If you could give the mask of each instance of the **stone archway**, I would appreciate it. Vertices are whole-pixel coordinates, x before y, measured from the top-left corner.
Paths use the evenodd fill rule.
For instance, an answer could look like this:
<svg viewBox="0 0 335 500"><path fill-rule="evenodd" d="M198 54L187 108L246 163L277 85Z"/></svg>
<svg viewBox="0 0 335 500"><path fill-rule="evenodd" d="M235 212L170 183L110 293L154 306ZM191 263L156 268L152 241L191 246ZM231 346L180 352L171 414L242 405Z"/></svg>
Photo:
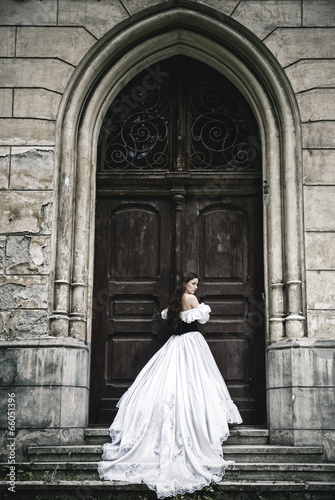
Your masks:
<svg viewBox="0 0 335 500"><path fill-rule="evenodd" d="M265 277L267 334L269 342L285 338L304 337L304 302L302 294L304 263L301 249L302 237L300 149L300 128L294 97L287 79L266 48L228 18L215 19L210 15L183 8L177 8L145 17L134 24L106 35L87 55L75 72L64 95L57 125L56 176L55 182L57 197L53 238L54 262L54 278L52 312L50 318L52 335L70 337L89 343L91 334L94 219L96 146L104 114L118 91L136 74L149 65L176 54L186 55L210 65L231 80L247 99L257 119L262 136L263 153Z"/></svg>

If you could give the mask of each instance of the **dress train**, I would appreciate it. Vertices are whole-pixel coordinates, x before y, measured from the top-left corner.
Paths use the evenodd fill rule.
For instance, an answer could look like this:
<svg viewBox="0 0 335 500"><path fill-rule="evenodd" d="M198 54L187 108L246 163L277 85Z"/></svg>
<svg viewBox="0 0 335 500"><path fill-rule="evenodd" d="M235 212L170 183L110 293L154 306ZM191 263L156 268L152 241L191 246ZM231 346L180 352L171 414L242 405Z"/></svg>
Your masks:
<svg viewBox="0 0 335 500"><path fill-rule="evenodd" d="M148 487L156 492L158 498L163 498L203 488L211 483L220 481L227 467L235 462L223 460L221 444L229 437L228 423L241 423L242 420L237 408L231 399L227 388L207 343L200 332L193 331L180 335L173 335L145 366L130 387L118 402L118 412L110 428L112 443L106 443L103 447L103 461L98 463L98 471L101 478L136 483L144 482ZM210 311L209 305L201 304L197 308L181 313L181 319L187 323L195 321L206 322Z"/></svg>

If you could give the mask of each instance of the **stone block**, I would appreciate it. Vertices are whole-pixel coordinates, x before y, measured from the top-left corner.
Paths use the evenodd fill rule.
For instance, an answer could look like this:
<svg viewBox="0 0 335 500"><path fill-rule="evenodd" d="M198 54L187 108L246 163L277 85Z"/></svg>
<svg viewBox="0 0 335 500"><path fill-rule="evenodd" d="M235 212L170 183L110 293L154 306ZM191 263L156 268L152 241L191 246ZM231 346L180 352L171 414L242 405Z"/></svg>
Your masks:
<svg viewBox="0 0 335 500"><path fill-rule="evenodd" d="M10 187L12 189L29 189L48 190L52 189L54 172L54 152L53 148L39 148L13 147L11 155L11 164Z"/></svg>
<svg viewBox="0 0 335 500"><path fill-rule="evenodd" d="M25 236L8 236L8 242L6 248L6 274L20 274L16 272L16 270L20 271L22 269L22 274L33 274L29 269L30 260L29 257L29 245L32 238Z"/></svg>
<svg viewBox="0 0 335 500"><path fill-rule="evenodd" d="M268 351L268 389L279 388L287 388L292 386L292 378L291 374L292 368L292 361L290 351L290 349L274 349Z"/></svg>
<svg viewBox="0 0 335 500"><path fill-rule="evenodd" d="M298 429L293 431L294 439L293 445L297 446L322 446L324 451L324 460L330 462L335 462L335 430L327 429L328 430L316 429Z"/></svg>
<svg viewBox="0 0 335 500"><path fill-rule="evenodd" d="M268 389L283 388L292 388L292 390L298 387L333 387L335 384L335 368L334 364L335 344L335 340L323 340L304 338L297 341L282 341L280 345L274 343L268 351Z"/></svg>
<svg viewBox="0 0 335 500"><path fill-rule="evenodd" d="M307 232L305 238L306 267L309 270L335 270L335 232Z"/></svg>
<svg viewBox="0 0 335 500"><path fill-rule="evenodd" d="M330 462L335 462L335 430L327 430L322 432L322 438L321 442L323 446L325 454L326 459Z"/></svg>
<svg viewBox="0 0 335 500"><path fill-rule="evenodd" d="M335 59L324 59L326 60L318 59L315 60L311 59L298 61L285 69L285 73L290 81L294 91L299 92L318 87L335 87Z"/></svg>
<svg viewBox="0 0 335 500"><path fill-rule="evenodd" d="M303 26L335 26L335 8L333 0L304 0L303 7Z"/></svg>
<svg viewBox="0 0 335 500"><path fill-rule="evenodd" d="M317 150L309 149L303 151L303 158L304 180L305 184L335 184L335 150Z"/></svg>
<svg viewBox="0 0 335 500"><path fill-rule="evenodd" d="M36 0L22 1L18 2L17 0L8 0L0 2L0 17L2 25L42 25L57 24L57 2L54 0Z"/></svg>
<svg viewBox="0 0 335 500"><path fill-rule="evenodd" d="M45 146L47 145L54 146L55 142L55 122L51 121L34 119L10 119L0 119L0 128L3 132L0 138L0 145L11 145L15 146L26 145L40 145Z"/></svg>
<svg viewBox="0 0 335 500"><path fill-rule="evenodd" d="M8 189L9 179L9 175L10 155L10 148L8 147L0 147L0 189Z"/></svg>
<svg viewBox="0 0 335 500"><path fill-rule="evenodd" d="M0 350L0 357L2 369L0 376L0 386L49 386L53 385L58 386L62 385L88 388L89 360L88 351L86 347L68 348L64 345L54 345L46 346L47 340L51 345L53 341L49 338L45 339L43 345L38 345L38 341L34 338L35 344L12 347L8 347Z"/></svg>
<svg viewBox="0 0 335 500"><path fill-rule="evenodd" d="M3 325L1 334L7 339L24 338L31 338L48 335L48 313L44 310L24 310L18 309L7 312L7 315Z"/></svg>
<svg viewBox="0 0 335 500"><path fill-rule="evenodd" d="M0 392L1 408L7 408L7 396L9 391L15 392L16 398L16 425L17 429L51 428L60 426L61 410L61 396L62 388L57 386L43 387L31 387L2 388ZM6 424L7 412L2 411L0 417L0 427L5 428L8 426Z"/></svg>
<svg viewBox="0 0 335 500"><path fill-rule="evenodd" d="M294 431L291 429L270 429L269 442L270 446L271 445L292 446L294 443Z"/></svg>
<svg viewBox="0 0 335 500"><path fill-rule="evenodd" d="M13 274L17 275L22 274L31 274L35 273L42 274L49 274L50 256L50 237L44 236L25 236L8 236L6 248L6 274Z"/></svg>
<svg viewBox="0 0 335 500"><path fill-rule="evenodd" d="M316 432L315 433L315 429L311 430L312 429L299 429L293 431L294 433L294 445L297 446L322 446L322 431Z"/></svg>
<svg viewBox="0 0 335 500"><path fill-rule="evenodd" d="M299 107L302 122L310 121L327 120L335 120L335 89L313 89L297 95L297 100Z"/></svg>
<svg viewBox="0 0 335 500"><path fill-rule="evenodd" d="M14 107L13 116L21 118L23 117L55 120L56 119L61 96L57 93L43 89L14 89Z"/></svg>
<svg viewBox="0 0 335 500"><path fill-rule="evenodd" d="M289 349L291 357L293 391L296 391L299 387L324 388L334 387L335 383L335 368L334 364L335 344L333 349L326 343L323 347L316 339L315 341L307 340L308 344L305 347Z"/></svg>
<svg viewBox="0 0 335 500"><path fill-rule="evenodd" d="M125 7L131 16L146 9L160 4L165 4L163 3L167 0L126 0L122 2ZM218 3L217 1L213 0L212 1L207 3L213 4L214 3ZM230 0L231 3L232 0Z"/></svg>
<svg viewBox="0 0 335 500"><path fill-rule="evenodd" d="M60 423L61 427L72 427L79 426L84 427L87 423L87 417L88 397L89 393L87 388L75 387L62 387L61 400L61 419Z"/></svg>
<svg viewBox="0 0 335 500"><path fill-rule="evenodd" d="M0 276L0 308L7 310L19 308L32 309L45 309L48 305L48 291L47 287L48 281L46 276Z"/></svg>
<svg viewBox="0 0 335 500"><path fill-rule="evenodd" d="M232 17L252 31L257 36L262 39L279 26L292 27L301 26L301 4L300 0L264 0L260 2L259 0L242 0L234 11Z"/></svg>
<svg viewBox="0 0 335 500"><path fill-rule="evenodd" d="M335 310L307 310L308 332L308 338L316 338L335 339Z"/></svg>
<svg viewBox="0 0 335 500"><path fill-rule="evenodd" d="M0 57L15 57L15 39L16 29L15 27L1 26L0 29ZM1 17L1 24L3 20ZM1 12L1 5L0 10Z"/></svg>
<svg viewBox="0 0 335 500"><path fill-rule="evenodd" d="M41 87L53 91L63 93L69 79L73 72L74 68L67 63L56 59L11 58L0 59L0 87L18 87L22 88Z"/></svg>
<svg viewBox="0 0 335 500"><path fill-rule="evenodd" d="M315 149L320 148L335 148L335 121L324 121L322 122L303 123L302 127L302 131L303 147Z"/></svg>
<svg viewBox="0 0 335 500"><path fill-rule="evenodd" d="M96 43L96 39L82 27L19 27L17 33L17 40L16 57L23 57L58 58L76 66L79 62L92 46Z"/></svg>
<svg viewBox="0 0 335 500"><path fill-rule="evenodd" d="M300 387L293 390L295 398L294 405L294 425L296 429L334 429L335 399L334 387Z"/></svg>
<svg viewBox="0 0 335 500"><path fill-rule="evenodd" d="M335 186L304 186L305 229L309 231L335 231L335 206L334 202Z"/></svg>
<svg viewBox="0 0 335 500"><path fill-rule="evenodd" d="M74 2L70 2L67 0L59 0L59 4L58 25L83 26L98 39L102 37L107 32L122 21L129 17L129 16L125 8L123 7L122 2L112 2L109 0L100 0L98 6L96 2L91 0L77 0Z"/></svg>
<svg viewBox="0 0 335 500"><path fill-rule="evenodd" d="M274 388L268 390L268 413L269 415L271 434L273 430L291 430L294 428L293 424L294 420L293 413L292 388ZM283 370L285 367L282 367Z"/></svg>
<svg viewBox="0 0 335 500"><path fill-rule="evenodd" d="M268 408L270 436L270 444L292 445L323 444L324 440L317 434L335 429L335 423L333 417L335 413L335 395L334 391L335 377L334 357L335 349L335 340L316 340L304 338L298 340L290 341L284 340L278 343L273 343L268 350L269 387L267 391L268 397ZM305 443L301 442L304 434L306 439ZM287 387L279 385L291 383Z"/></svg>
<svg viewBox="0 0 335 500"><path fill-rule="evenodd" d="M306 271L307 299L307 309L335 310L335 271Z"/></svg>
<svg viewBox="0 0 335 500"><path fill-rule="evenodd" d="M237 5L239 4L239 0L225 0L223 3L222 0L198 0L198 4L203 4L216 10L217 12L218 19L223 20L223 16L220 17L220 13L230 16L234 10ZM137 0L126 0L125 5L129 11L129 4L135 3L140 4Z"/></svg>
<svg viewBox="0 0 335 500"><path fill-rule="evenodd" d="M6 239L6 237L4 236L0 236L0 274L4 274L5 260Z"/></svg>
<svg viewBox="0 0 335 500"><path fill-rule="evenodd" d="M10 313L8 312L10 311L0 311L0 332L1 340L3 340L3 338L6 338L5 330L6 330L7 319Z"/></svg>
<svg viewBox="0 0 335 500"><path fill-rule="evenodd" d="M294 63L301 59L311 59L315 58L322 59L332 59L335 49L335 28L277 28L274 32L269 35L264 42L281 64L284 67Z"/></svg>
<svg viewBox="0 0 335 500"><path fill-rule="evenodd" d="M10 191L0 193L2 210L0 212L0 233L23 233L27 234L31 233L36 234L40 233L45 234L50 234L51 215L50 210L51 206L52 192L34 191L20 192Z"/></svg>
<svg viewBox="0 0 335 500"><path fill-rule="evenodd" d="M76 349L69 349L63 348L63 358L62 381L63 385L89 388L89 376L88 378L90 360L89 353L87 349L80 348Z"/></svg>
<svg viewBox="0 0 335 500"><path fill-rule="evenodd" d="M285 69L286 74L290 81L293 88L296 93L310 89L320 87L320 88L327 87L335 87L335 59L317 60L309 59L307 60L300 60Z"/></svg>
<svg viewBox="0 0 335 500"><path fill-rule="evenodd" d="M77 428L70 428L51 428L17 429L16 442L16 456L19 461L28 461L27 448L35 446L66 445L84 444L84 429L79 427ZM6 436L5 431L0 432L0 450L6 450ZM9 454L0 452L0 460L3 462L7 462ZM69 495L66 495L66 499L70 499Z"/></svg>
<svg viewBox="0 0 335 500"><path fill-rule="evenodd" d="M13 94L13 93L11 89L2 89L4 88L0 89L0 117L12 117Z"/></svg>

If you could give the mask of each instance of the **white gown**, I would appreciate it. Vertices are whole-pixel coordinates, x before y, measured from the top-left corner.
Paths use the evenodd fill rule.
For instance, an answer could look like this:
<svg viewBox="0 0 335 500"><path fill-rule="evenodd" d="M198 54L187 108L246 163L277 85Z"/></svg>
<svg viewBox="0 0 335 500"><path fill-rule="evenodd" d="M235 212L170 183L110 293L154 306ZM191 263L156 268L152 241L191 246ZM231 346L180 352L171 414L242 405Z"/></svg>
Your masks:
<svg viewBox="0 0 335 500"><path fill-rule="evenodd" d="M193 331L180 335L173 335L143 368L131 386L117 403L118 412L109 430L112 442L103 445L103 461L98 463L99 478L136 483L144 482L148 487L156 492L158 499L198 490L214 481L219 483L227 467L235 462L223 460L221 443L229 437L228 423L241 423L242 419L230 396L227 388L206 341L200 332ZM210 306L201 304L196 308L180 313L181 320L189 324L196 320L201 323L205 323L209 320ZM166 309L161 316L166 320Z"/></svg>

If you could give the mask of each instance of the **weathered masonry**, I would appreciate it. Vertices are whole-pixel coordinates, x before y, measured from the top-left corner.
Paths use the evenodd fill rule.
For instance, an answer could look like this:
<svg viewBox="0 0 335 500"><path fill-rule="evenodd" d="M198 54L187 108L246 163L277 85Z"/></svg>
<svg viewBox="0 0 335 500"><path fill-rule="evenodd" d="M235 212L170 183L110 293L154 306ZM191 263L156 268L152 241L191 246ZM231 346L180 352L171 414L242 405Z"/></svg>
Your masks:
<svg viewBox="0 0 335 500"><path fill-rule="evenodd" d="M213 313L204 333L246 424L267 426L270 444L323 446L326 459L335 461L334 380L335 322L335 5L331 0L120 1L9 1L0 3L0 127L0 206L1 406L6 408L8 393L16 393L17 456L24 459L30 446L80 444L89 425L108 425L115 412L115 402L164 339L159 313L166 305L177 276L186 268L201 274L200 299L211 305ZM3 449L6 445L7 413L1 413Z"/></svg>

